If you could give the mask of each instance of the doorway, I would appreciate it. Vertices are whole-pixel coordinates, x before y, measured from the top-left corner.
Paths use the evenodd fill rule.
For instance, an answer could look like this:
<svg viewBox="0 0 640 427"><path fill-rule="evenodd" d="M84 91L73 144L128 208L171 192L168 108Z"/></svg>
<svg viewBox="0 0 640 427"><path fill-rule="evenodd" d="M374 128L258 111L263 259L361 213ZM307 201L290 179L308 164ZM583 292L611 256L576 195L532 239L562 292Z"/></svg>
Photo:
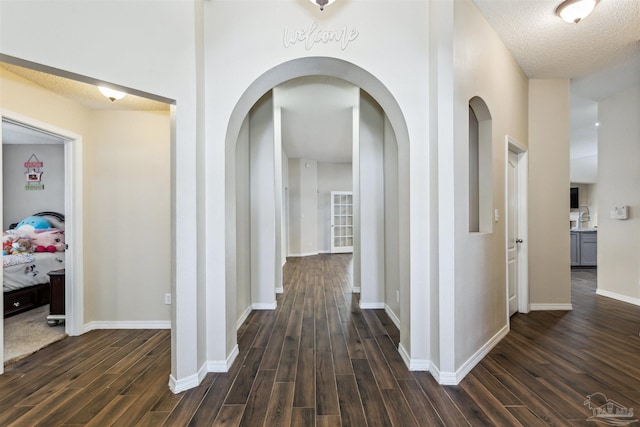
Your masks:
<svg viewBox="0 0 640 427"><path fill-rule="evenodd" d="M81 191L81 183L78 178L81 174L81 163L79 159L81 155L81 137L73 133L13 112L2 111L2 142L10 145L28 147L26 151L31 152L31 147L50 148L57 145L61 147L61 151L53 148L53 152L59 151L56 162L47 164L50 168L50 176L58 175L54 182L44 179L40 184L27 183L24 189L44 190L49 183L59 187L58 196L61 200L54 202L43 197L27 207L30 213L54 213L43 217L53 221L57 218L58 222L49 222L50 226L59 229L64 228L65 245L62 257L58 256L60 252L53 253L54 257L63 259L66 274L64 290L61 296L64 300L66 319L62 327L66 335L79 335L82 331L82 307L81 270L77 267L82 265L81 235L79 236L77 224L81 217L81 206L76 202ZM5 341L4 328L0 328L0 345L2 358L4 361ZM2 192L4 211L7 212L6 204L10 191L5 195L4 186L5 172L3 167L3 188ZM3 229L6 221L17 221L17 218L3 218ZM42 160L42 177L46 173L45 164ZM26 167L21 162L17 167ZM48 324L45 316L43 323ZM18 176L16 183L20 185ZM43 268L50 269L43 264Z"/></svg>
<svg viewBox="0 0 640 427"><path fill-rule="evenodd" d="M505 195L506 205L505 210L507 214L506 226L506 268L507 314L508 318L517 312L525 313L529 311L528 306L528 287L527 202L528 160L526 148L509 136L506 136L506 188Z"/></svg>

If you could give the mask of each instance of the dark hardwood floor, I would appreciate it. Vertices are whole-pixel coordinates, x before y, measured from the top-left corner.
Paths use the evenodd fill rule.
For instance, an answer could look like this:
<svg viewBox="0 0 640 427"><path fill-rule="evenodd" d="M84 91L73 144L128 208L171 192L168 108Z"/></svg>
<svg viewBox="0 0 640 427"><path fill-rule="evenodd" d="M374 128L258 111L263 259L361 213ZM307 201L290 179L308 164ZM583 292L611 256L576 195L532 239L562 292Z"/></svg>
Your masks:
<svg viewBox="0 0 640 427"><path fill-rule="evenodd" d="M350 255L324 255L289 259L285 268L285 293L278 297L278 310L253 312L238 332L240 354L229 373L209 373L199 387L174 396L167 387L170 364L170 340L169 331L139 330L94 331L78 337L69 337L13 365L0 378L0 425L5 426L281 426L476 426L595 425L586 419L593 414L584 403L588 395L598 392L626 407L640 408L640 308L595 295L595 272L587 270L573 272L573 312L536 312L512 317L512 332L457 386L439 386L428 372L408 372L396 349L399 333L382 310L359 310L357 296L350 293Z"/></svg>

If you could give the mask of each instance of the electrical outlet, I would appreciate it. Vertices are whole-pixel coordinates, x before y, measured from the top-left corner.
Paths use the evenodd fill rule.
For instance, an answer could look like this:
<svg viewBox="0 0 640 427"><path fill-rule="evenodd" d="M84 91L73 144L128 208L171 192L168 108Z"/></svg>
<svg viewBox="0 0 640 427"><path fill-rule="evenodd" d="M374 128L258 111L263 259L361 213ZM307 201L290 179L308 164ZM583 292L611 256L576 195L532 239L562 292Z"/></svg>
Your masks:
<svg viewBox="0 0 640 427"><path fill-rule="evenodd" d="M164 301L166 305L170 305L172 302L172 297L171 293L166 293L165 296Z"/></svg>

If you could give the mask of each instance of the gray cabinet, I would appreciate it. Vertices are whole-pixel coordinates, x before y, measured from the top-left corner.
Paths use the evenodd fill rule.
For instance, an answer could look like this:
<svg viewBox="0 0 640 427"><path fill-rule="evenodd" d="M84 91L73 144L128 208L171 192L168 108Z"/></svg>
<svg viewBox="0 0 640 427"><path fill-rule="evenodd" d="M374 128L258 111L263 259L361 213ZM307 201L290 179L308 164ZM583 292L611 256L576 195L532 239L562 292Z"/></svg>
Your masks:
<svg viewBox="0 0 640 427"><path fill-rule="evenodd" d="M576 266L593 267L597 266L597 231L571 231L571 267Z"/></svg>

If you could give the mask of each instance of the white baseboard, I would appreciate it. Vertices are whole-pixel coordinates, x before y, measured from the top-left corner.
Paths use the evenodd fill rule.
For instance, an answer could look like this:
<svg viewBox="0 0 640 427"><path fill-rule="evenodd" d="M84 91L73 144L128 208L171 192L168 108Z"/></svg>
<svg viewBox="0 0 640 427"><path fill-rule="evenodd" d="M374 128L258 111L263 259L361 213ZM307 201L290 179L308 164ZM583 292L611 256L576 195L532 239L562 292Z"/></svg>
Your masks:
<svg viewBox="0 0 640 427"><path fill-rule="evenodd" d="M386 308L384 302L375 302L369 303L360 301L360 309L382 309Z"/></svg>
<svg viewBox="0 0 640 427"><path fill-rule="evenodd" d="M624 295L600 289L596 289L596 294L602 296L614 299L620 301L632 304L640 307L640 299L631 297Z"/></svg>
<svg viewBox="0 0 640 427"><path fill-rule="evenodd" d="M107 329L171 329L171 321L93 321L84 325L83 332L84 333L94 330Z"/></svg>
<svg viewBox="0 0 640 427"><path fill-rule="evenodd" d="M400 320L388 305L385 305L384 310L385 308L385 312L389 317L396 327L400 330Z"/></svg>
<svg viewBox="0 0 640 427"><path fill-rule="evenodd" d="M240 328L251 312L252 311L252 307L250 306L245 309L245 310L237 321L236 324L236 331Z"/></svg>
<svg viewBox="0 0 640 427"><path fill-rule="evenodd" d="M550 303L548 304L530 304L529 307L530 311L570 311L573 309L571 303L566 304L564 303Z"/></svg>
<svg viewBox="0 0 640 427"><path fill-rule="evenodd" d="M277 307L277 302L273 301L275 302L269 303L253 303L252 305L252 309L255 310L275 310Z"/></svg>
<svg viewBox="0 0 640 427"><path fill-rule="evenodd" d="M231 366L237 357L239 353L238 345L236 344L226 360L216 361L207 361L206 368L207 366L207 372L228 372Z"/></svg>
<svg viewBox="0 0 640 427"><path fill-rule="evenodd" d="M408 353L401 343L398 348L400 355L408 369L412 371L430 371L430 361L421 359L411 359Z"/></svg>
<svg viewBox="0 0 640 427"><path fill-rule="evenodd" d="M318 253L321 254L328 254L332 252L329 250L319 250Z"/></svg>
<svg viewBox="0 0 640 427"><path fill-rule="evenodd" d="M231 352L227 359L222 361L208 361L200 367L197 373L188 377L178 380L176 380L171 374L169 377L169 382L168 384L171 391L175 394L197 387L205 377L208 372L228 372L231 366L239 354L238 346L236 345Z"/></svg>
<svg viewBox="0 0 640 427"><path fill-rule="evenodd" d="M171 391L176 394L198 386L200 384L199 375L195 374L188 377L178 380L176 380L171 374L169 377L169 387Z"/></svg>
<svg viewBox="0 0 640 427"><path fill-rule="evenodd" d="M454 372L442 372L434 365L431 366L431 370L432 374L438 383L442 385L458 385L462 380L507 334L509 331L509 325L507 324L502 328L492 337L458 369Z"/></svg>
<svg viewBox="0 0 640 427"><path fill-rule="evenodd" d="M284 292L283 287L277 287L275 290L276 294L282 294Z"/></svg>
<svg viewBox="0 0 640 427"><path fill-rule="evenodd" d="M361 292L361 288L359 286L357 287L352 287L351 289L353 294L354 293L359 293Z"/></svg>
<svg viewBox="0 0 640 427"><path fill-rule="evenodd" d="M313 251L315 252L310 252L295 254L291 254L287 256L291 257L302 257L318 255L319 252L317 251Z"/></svg>

